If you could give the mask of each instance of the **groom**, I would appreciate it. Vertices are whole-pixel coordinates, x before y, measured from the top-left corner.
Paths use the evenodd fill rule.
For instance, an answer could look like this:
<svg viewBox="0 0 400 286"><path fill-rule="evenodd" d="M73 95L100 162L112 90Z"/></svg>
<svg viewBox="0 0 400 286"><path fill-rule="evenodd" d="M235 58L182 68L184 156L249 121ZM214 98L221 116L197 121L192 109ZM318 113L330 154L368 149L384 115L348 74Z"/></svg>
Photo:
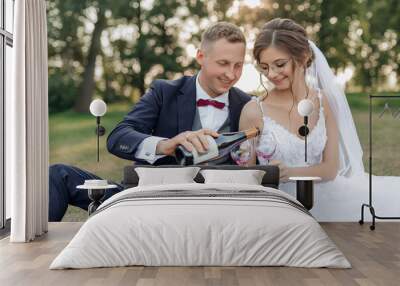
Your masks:
<svg viewBox="0 0 400 286"><path fill-rule="evenodd" d="M200 48L195 57L201 68L198 74L192 77L186 76L173 81L163 80L155 80L149 90L109 135L107 145L109 152L119 157L145 164L161 165L166 164L177 164L173 154L176 147L181 144L190 151L194 148L203 153L207 147L206 135L216 136L221 132L237 131L241 111L243 107L250 99L248 95L233 86L240 78L244 62L246 42L243 34L237 26L224 22L219 22L208 28L203 35ZM98 179L98 177L88 172L72 166L58 164L50 166L49 199L49 221L60 221L64 215L69 203L86 210L90 202L86 191L76 190L76 186L82 184L88 179ZM122 190L122 185L117 189L110 189L106 191L106 198Z"/></svg>

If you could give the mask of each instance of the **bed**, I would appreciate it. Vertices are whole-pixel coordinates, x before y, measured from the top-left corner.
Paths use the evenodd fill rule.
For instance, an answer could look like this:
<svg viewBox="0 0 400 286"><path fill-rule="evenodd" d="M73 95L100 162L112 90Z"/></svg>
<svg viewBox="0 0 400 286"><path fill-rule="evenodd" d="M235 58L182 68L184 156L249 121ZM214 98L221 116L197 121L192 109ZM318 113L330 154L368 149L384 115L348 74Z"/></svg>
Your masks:
<svg viewBox="0 0 400 286"><path fill-rule="evenodd" d="M206 182L199 172L192 183L140 185L136 167L125 168L124 182L128 188L104 202L84 224L72 240L52 262L49 269L112 267L138 265L151 266L277 266L351 268L350 264L343 254L330 239L318 223L306 209L292 197L277 189L279 182L279 171L271 166L257 166L253 169L264 170L260 185L253 184ZM203 166L201 171L208 169L245 171L240 167L232 166Z"/></svg>

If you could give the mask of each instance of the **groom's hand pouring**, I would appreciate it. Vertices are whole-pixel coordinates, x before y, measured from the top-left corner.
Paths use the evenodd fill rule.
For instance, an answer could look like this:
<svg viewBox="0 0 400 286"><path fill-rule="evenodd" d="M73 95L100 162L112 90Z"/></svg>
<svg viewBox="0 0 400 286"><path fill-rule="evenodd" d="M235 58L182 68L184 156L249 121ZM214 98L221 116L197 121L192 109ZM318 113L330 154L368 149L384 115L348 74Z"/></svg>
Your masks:
<svg viewBox="0 0 400 286"><path fill-rule="evenodd" d="M180 145L184 146L187 150L191 152L195 148L199 153L203 153L207 151L209 146L208 145L208 141L206 137L208 134L216 138L220 135L213 130L204 128L196 131L189 131L183 132L172 138L160 141L157 145L156 152L157 154L170 155L168 156L174 155L174 152L177 146Z"/></svg>

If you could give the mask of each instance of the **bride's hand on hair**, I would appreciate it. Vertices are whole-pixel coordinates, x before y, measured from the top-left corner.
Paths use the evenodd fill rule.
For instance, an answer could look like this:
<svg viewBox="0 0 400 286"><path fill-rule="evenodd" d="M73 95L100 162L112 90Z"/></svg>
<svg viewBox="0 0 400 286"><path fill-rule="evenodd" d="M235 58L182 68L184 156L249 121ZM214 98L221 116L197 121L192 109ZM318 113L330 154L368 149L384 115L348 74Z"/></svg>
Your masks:
<svg viewBox="0 0 400 286"><path fill-rule="evenodd" d="M293 78L292 89L294 94L297 98L302 99L306 97L307 93L307 89L305 79L305 66L299 63L294 60L294 69Z"/></svg>
<svg viewBox="0 0 400 286"><path fill-rule="evenodd" d="M284 164L281 161L277 160L273 160L268 164L271 165L278 166L279 168L280 182L288 182L289 180L290 175L289 174L289 168Z"/></svg>

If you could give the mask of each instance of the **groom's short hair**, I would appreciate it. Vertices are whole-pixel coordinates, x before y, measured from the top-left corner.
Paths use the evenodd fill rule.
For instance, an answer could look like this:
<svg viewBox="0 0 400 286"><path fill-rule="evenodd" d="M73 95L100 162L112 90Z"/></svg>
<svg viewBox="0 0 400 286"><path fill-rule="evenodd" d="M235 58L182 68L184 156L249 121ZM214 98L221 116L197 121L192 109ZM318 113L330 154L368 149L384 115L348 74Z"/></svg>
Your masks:
<svg viewBox="0 0 400 286"><path fill-rule="evenodd" d="M242 43L246 46L246 41L245 37L243 33L238 26L231 23L225 22L217 22L209 27L202 35L201 42L201 48L204 49L212 43L220 39L225 39L231 43Z"/></svg>

